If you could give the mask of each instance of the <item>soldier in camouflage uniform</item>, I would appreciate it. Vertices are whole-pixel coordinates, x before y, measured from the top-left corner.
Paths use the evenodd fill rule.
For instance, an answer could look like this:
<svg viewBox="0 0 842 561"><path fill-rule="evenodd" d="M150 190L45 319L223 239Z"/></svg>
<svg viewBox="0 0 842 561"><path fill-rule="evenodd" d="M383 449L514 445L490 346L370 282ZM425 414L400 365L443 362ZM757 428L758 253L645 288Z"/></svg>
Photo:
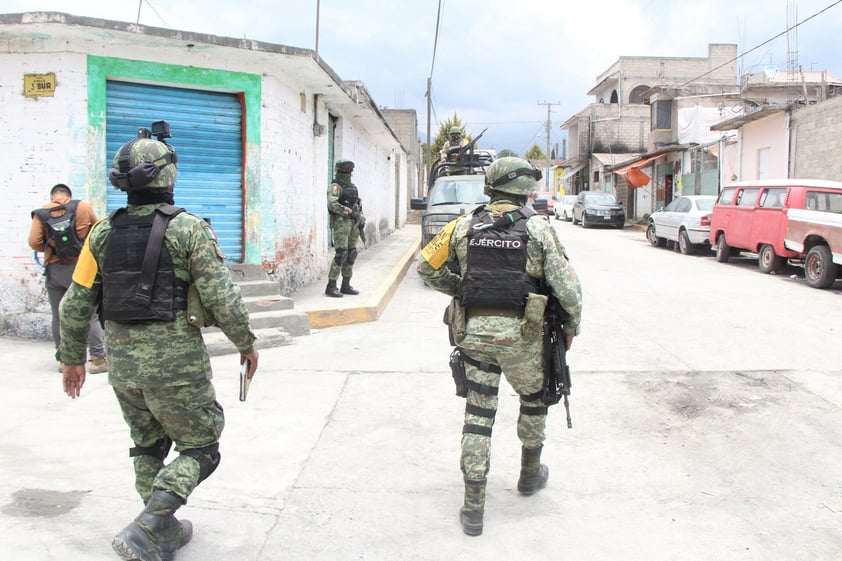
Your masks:
<svg viewBox="0 0 842 561"><path fill-rule="evenodd" d="M428 285L454 297L449 309L450 324L455 344L461 348L468 388L462 440L461 467L465 485L465 497L459 518L467 535L478 535L482 533L486 479L490 464L491 433L496 413L501 371L521 398L516 432L522 444L521 467L517 490L524 495L531 495L543 488L548 481L548 467L539 461L544 441L547 409L541 400L543 377L542 320L548 297L555 297L570 316L564 326L565 344L568 349L579 332L582 304L580 283L551 224L524 206L541 173L525 160L507 157L496 160L488 169L485 180L489 203L447 225L422 251L418 272Z"/></svg>
<svg viewBox="0 0 842 561"><path fill-rule="evenodd" d="M257 371L258 357L246 307L223 261L224 257L206 220L171 205L177 170L175 152L165 143L144 137L123 145L114 160L111 176L113 184L128 193L128 206L96 224L87 238L70 286L61 306L61 343L57 357L64 365L64 391L72 398L78 397L85 380L85 344L90 319L101 297L109 364L109 377L135 446L129 450L134 463L136 489L146 506L136 519L114 537L113 548L125 560L155 561L172 559L176 551L190 540L193 528L189 521L176 519L173 514L184 503L196 487L216 469L220 460L218 441L224 426L223 409L215 398L210 361L200 328L193 321L198 310L214 320L240 352L240 363L249 360L249 378ZM144 255L151 248L158 251L154 283L146 298L135 299L144 284L138 280L146 273ZM155 239L155 222L161 215L164 220L157 246L148 240ZM164 464L173 442L178 456ZM188 290L192 307L200 300L200 307L187 310Z"/></svg>
<svg viewBox="0 0 842 561"><path fill-rule="evenodd" d="M335 176L327 192L327 203L333 235L335 254L330 267L325 294L331 297L343 297L343 295L358 295L359 291L350 285L354 265L358 252L356 246L360 236L359 228L365 224L365 219L362 213L362 206L357 187L350 180L355 164L348 160L338 160L335 165ZM341 288L337 289L336 282L341 272L342 278Z"/></svg>

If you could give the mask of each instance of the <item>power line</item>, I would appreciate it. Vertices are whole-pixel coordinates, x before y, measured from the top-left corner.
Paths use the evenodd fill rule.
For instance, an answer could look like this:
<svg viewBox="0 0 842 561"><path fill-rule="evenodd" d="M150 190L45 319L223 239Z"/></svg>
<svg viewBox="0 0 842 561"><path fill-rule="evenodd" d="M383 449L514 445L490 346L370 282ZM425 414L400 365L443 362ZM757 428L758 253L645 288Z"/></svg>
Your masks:
<svg viewBox="0 0 842 561"><path fill-rule="evenodd" d="M842 2L842 0L838 0L803 20L788 28L771 38L747 51L728 61L678 86L680 88L711 74L717 70L738 60L750 53L771 42L792 30L796 28Z"/></svg>

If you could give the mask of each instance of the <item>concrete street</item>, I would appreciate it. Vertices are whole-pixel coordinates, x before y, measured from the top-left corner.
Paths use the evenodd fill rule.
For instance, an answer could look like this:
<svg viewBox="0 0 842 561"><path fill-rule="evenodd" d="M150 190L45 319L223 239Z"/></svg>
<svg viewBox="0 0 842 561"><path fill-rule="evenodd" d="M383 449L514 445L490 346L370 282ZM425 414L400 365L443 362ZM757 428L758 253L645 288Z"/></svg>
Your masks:
<svg viewBox="0 0 842 561"><path fill-rule="evenodd" d="M412 262L375 321L321 328L289 345L261 351L260 366L246 403L237 401L237 356L213 357L216 389L226 412L221 465L178 513L195 524L194 540L175 556L179 561L410 561L575 559L579 561L828 560L842 558L842 366L838 349L842 325L842 280L825 292L809 288L792 268L777 276L762 275L748 258L722 265L706 254L690 256L648 246L643 231L587 229L553 220L586 290L583 331L568 355L573 373L572 430L566 429L562 406L551 408L544 460L550 467L549 487L532 497L520 497L515 488L519 467L519 444L515 432L518 400L504 383L493 438L484 534L474 538L463 535L456 516L463 496L458 460L464 402L455 396L447 362L450 350L441 316L448 299L422 285ZM0 417L0 558L18 561L116 559L109 541L142 507L133 487L128 435L105 375L90 375L78 401L63 395L50 343L0 338L0 351L8 368L0 383L5 398ZM361 306L380 290L415 240L418 225L410 225L362 254L358 263ZM320 282L296 298L296 308L331 307Z"/></svg>

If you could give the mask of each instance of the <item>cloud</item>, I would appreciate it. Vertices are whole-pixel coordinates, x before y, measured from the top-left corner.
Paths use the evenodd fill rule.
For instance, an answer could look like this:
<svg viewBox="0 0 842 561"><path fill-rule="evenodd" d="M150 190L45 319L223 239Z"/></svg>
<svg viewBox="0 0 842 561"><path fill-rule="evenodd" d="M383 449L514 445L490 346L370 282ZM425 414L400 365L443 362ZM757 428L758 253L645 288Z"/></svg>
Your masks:
<svg viewBox="0 0 842 561"><path fill-rule="evenodd" d="M426 83L432 66L434 114L441 122L456 112L474 133L489 127L480 145L523 152L533 141L544 147L547 107L538 102L560 103L551 107L552 143L561 142L562 134L557 126L594 101L586 95L601 74L622 56L707 57L709 43L736 43L740 54L749 51L739 64L743 71L759 72L766 64L782 69L797 63L807 70L824 68L842 79L842 2L831 0L768 0L761 4L754 0L697 0L693 2L664 2L660 0L607 0L583 2L550 2L543 0L443 0L437 44L435 35L438 0L321 0L319 20L319 54L343 79L363 81L379 105L416 109L421 131L426 130ZM141 24L238 38L242 37L308 49L316 48L316 2L252 0L233 4L228 0L205 0L200 5L186 0L150 0L155 12L145 0L141 8ZM38 0L38 9L126 21L137 19L137 1ZM33 11L33 0L4 0L4 12ZM825 8L825 12L790 33L756 49L750 50ZM439 122L433 122L432 135L438 132Z"/></svg>

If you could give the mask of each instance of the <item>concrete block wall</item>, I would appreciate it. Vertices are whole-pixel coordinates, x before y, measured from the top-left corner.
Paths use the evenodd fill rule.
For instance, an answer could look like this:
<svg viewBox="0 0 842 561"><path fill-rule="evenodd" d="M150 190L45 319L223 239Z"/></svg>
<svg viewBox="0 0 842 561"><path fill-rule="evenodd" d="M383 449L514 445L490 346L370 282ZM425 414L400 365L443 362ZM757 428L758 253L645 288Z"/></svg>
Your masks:
<svg viewBox="0 0 842 561"><path fill-rule="evenodd" d="M842 160L839 156L842 150L842 95L813 105L793 110L791 118L790 127L791 140L790 147L790 177L802 179L821 179L842 181Z"/></svg>

